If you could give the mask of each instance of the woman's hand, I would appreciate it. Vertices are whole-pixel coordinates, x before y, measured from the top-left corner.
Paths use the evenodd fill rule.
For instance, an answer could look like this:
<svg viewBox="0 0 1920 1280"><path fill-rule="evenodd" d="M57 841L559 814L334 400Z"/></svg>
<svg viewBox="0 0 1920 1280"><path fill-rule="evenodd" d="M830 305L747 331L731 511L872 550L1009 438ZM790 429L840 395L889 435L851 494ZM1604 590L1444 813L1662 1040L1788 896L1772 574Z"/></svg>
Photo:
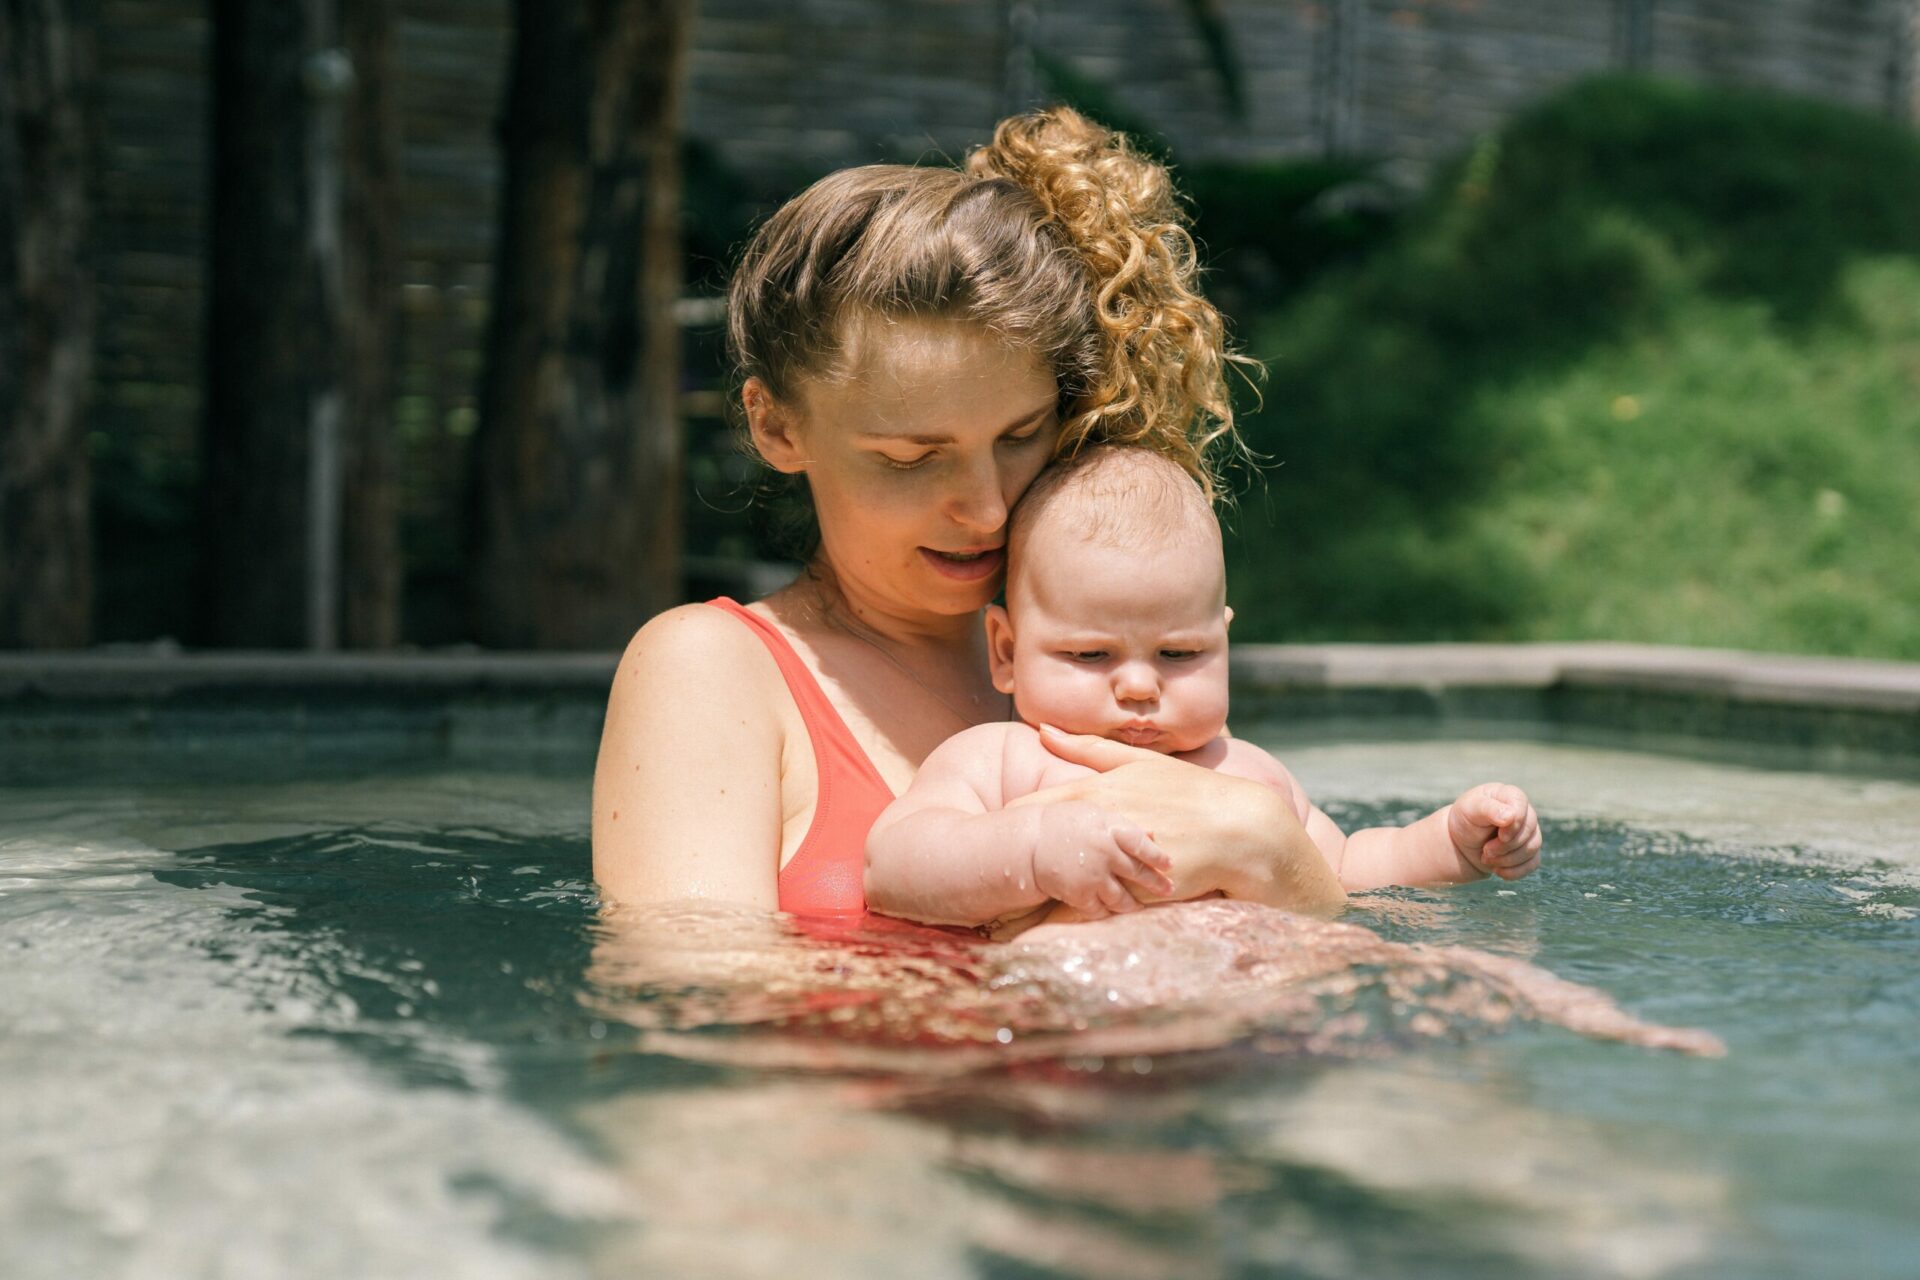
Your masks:
<svg viewBox="0 0 1920 1280"><path fill-rule="evenodd" d="M1039 738L1054 755L1098 771L1095 775L1035 792L1008 806L1080 801L1126 819L1146 831L1171 860L1172 899L1188 899L1214 892L1292 910L1333 911L1345 903L1345 896L1331 869L1304 831L1289 800L1266 786L1097 736L1068 734L1044 727Z"/></svg>

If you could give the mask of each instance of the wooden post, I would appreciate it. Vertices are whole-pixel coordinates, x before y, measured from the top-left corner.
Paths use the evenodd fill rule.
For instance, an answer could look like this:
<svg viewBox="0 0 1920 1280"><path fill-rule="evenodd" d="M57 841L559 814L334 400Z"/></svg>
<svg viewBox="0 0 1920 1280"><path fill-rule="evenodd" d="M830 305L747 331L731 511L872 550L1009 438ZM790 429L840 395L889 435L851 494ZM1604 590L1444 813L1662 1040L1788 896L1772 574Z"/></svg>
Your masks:
<svg viewBox="0 0 1920 1280"><path fill-rule="evenodd" d="M1887 104L1887 113L1895 119L1909 124L1920 125L1920 0L1894 0L1890 16Z"/></svg>
<svg viewBox="0 0 1920 1280"><path fill-rule="evenodd" d="M1313 49L1312 95L1315 131L1323 155L1334 156L1350 153L1359 145L1359 82L1363 65L1361 39L1366 9L1365 0L1326 0L1318 6L1319 26Z"/></svg>
<svg viewBox="0 0 1920 1280"><path fill-rule="evenodd" d="M1644 71L1652 66L1654 50L1653 16L1656 0L1614 0L1614 40L1613 59L1616 66L1627 70Z"/></svg>
<svg viewBox="0 0 1920 1280"><path fill-rule="evenodd" d="M503 130L504 183L474 459L470 530L470 630L482 643L504 647L618 647L652 613L679 600L681 445L678 410L679 342L672 309L680 290L678 145L690 0L519 0Z"/></svg>
<svg viewBox="0 0 1920 1280"><path fill-rule="evenodd" d="M351 91L345 98L342 125L344 330L347 370L341 456L339 556L342 639L351 648L386 648L399 642L403 579L400 539L395 407L402 346L401 140L393 70L394 0L341 0L341 44L354 70Z"/></svg>
<svg viewBox="0 0 1920 1280"><path fill-rule="evenodd" d="M85 94L93 69L92 12L85 0L0 0L0 647L52 648L83 645L90 640L92 615L91 479L85 421L95 340L95 279L90 255L92 150Z"/></svg>
<svg viewBox="0 0 1920 1280"><path fill-rule="evenodd" d="M351 571L366 579L367 547L393 549L391 482L380 488L390 417L393 319L398 303L390 189L396 167L383 136L384 64L356 65L348 37L362 50L381 44L389 0L213 0L214 130L201 596L208 641L234 646L332 648L339 642L343 578ZM388 617L354 616L356 642L390 643L398 592L359 591ZM343 486L374 476L371 500L355 493L353 553L343 562Z"/></svg>

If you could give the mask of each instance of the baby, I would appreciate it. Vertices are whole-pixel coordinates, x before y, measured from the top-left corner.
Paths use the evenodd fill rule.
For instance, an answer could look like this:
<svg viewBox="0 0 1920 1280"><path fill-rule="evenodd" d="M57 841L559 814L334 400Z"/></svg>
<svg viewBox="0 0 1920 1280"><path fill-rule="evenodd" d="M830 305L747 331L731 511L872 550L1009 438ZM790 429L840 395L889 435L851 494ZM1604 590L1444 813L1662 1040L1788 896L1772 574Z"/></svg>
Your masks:
<svg viewBox="0 0 1920 1280"><path fill-rule="evenodd" d="M1009 526L1006 606L989 608L986 625L994 683L1013 696L1020 721L977 726L948 739L927 758L911 785L878 819L867 841L867 896L872 909L934 923L967 924L1010 919L1057 902L1050 920L1104 917L1172 896L1171 862L1145 830L1086 803L1015 806L1020 798L1091 772L1046 750L1034 725L1103 736L1267 785L1289 798L1308 835L1348 892L1390 885L1440 885L1495 875L1512 881L1537 869L1541 842L1537 816L1522 790L1501 783L1473 787L1451 804L1404 828L1375 828L1344 835L1273 756L1245 741L1224 736L1228 705L1227 609L1222 534L1198 485L1173 462L1146 450L1102 445L1043 471L1014 512Z"/></svg>

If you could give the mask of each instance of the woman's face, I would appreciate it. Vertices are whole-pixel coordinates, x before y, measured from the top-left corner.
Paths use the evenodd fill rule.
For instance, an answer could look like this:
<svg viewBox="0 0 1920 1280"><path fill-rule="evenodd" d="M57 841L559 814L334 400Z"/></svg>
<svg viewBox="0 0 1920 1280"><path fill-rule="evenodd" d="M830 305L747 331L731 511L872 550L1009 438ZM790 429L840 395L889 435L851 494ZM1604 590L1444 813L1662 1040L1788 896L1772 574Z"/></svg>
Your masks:
<svg viewBox="0 0 1920 1280"><path fill-rule="evenodd" d="M773 406L754 382L746 389L749 419L763 456L781 471L805 470L818 518L822 548L843 590L860 603L896 614L958 615L979 611L996 595L1004 572L1007 513L1049 459L1059 430L1056 381L1039 355L1009 347L985 330L962 322L940 320L874 321L859 331L852 377L803 383L796 406Z"/></svg>

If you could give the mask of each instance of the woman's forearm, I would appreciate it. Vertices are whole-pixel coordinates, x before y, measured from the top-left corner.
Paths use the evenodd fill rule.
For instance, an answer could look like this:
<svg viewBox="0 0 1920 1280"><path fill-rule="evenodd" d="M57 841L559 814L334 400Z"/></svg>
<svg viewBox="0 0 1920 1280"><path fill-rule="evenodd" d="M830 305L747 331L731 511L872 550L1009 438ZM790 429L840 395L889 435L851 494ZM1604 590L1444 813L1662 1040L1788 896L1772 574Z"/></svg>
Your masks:
<svg viewBox="0 0 1920 1280"><path fill-rule="evenodd" d="M978 926L1032 909L1049 899L1037 886L1033 865L1040 834L1041 811L1034 808L1012 808L989 813L972 813L957 809L924 807L875 828L868 838L865 883L866 902L872 911L935 924Z"/></svg>

